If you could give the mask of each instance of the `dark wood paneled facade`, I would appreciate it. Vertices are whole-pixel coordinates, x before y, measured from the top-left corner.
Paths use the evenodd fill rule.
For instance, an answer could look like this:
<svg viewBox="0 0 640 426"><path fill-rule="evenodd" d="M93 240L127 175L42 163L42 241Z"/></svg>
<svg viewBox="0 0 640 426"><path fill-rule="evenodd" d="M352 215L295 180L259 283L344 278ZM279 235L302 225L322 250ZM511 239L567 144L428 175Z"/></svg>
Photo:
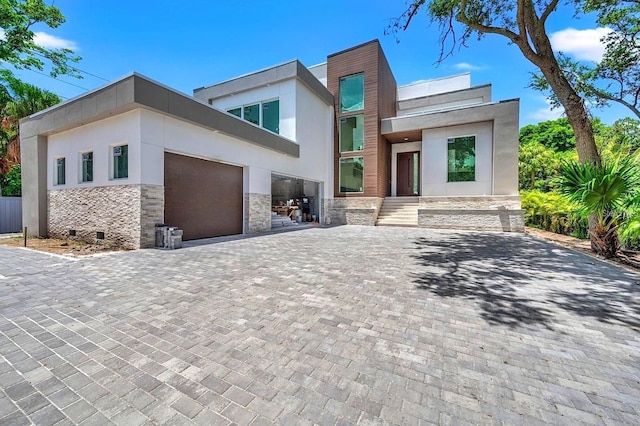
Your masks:
<svg viewBox="0 0 640 426"><path fill-rule="evenodd" d="M380 119L395 116L396 90L396 82L378 41L375 40L329 56L327 63L327 87L334 96L335 101L334 140L334 197L384 197L390 195L391 172L390 153L390 144L380 133ZM340 77L364 73L364 112L340 113ZM364 113L364 151L341 154L340 150L339 127L341 118ZM364 162L363 193L341 193L339 179L339 158L356 157L362 155Z"/></svg>

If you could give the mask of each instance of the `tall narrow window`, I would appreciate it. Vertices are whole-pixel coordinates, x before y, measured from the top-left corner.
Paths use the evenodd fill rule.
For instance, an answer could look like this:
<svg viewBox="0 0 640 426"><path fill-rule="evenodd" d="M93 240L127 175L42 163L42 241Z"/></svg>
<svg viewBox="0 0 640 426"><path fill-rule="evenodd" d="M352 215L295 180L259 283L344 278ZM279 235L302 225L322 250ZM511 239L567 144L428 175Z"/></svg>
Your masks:
<svg viewBox="0 0 640 426"><path fill-rule="evenodd" d="M260 123L260 104L256 104L243 107L243 116L245 120L257 125L261 124Z"/></svg>
<svg viewBox="0 0 640 426"><path fill-rule="evenodd" d="M122 179L128 177L128 145L122 145L113 147L113 179Z"/></svg>
<svg viewBox="0 0 640 426"><path fill-rule="evenodd" d="M65 185L66 181L66 164L65 158L59 158L57 159L56 160L56 180L55 184L58 185Z"/></svg>
<svg viewBox="0 0 640 426"><path fill-rule="evenodd" d="M364 115L356 115L358 116L340 118L340 146L341 152L359 151L363 150L364 132Z"/></svg>
<svg viewBox="0 0 640 426"><path fill-rule="evenodd" d="M475 136L464 136L466 137L448 138L448 182L454 182L475 181Z"/></svg>
<svg viewBox="0 0 640 426"><path fill-rule="evenodd" d="M340 112L349 112L363 110L364 108L364 74L357 74L350 76L340 78Z"/></svg>
<svg viewBox="0 0 640 426"><path fill-rule="evenodd" d="M82 169L81 182L93 182L93 152L86 152L82 154Z"/></svg>
<svg viewBox="0 0 640 426"><path fill-rule="evenodd" d="M344 193L355 192L363 192L363 157L340 158L340 192Z"/></svg>
<svg viewBox="0 0 640 426"><path fill-rule="evenodd" d="M241 107L236 107L238 108L234 108L227 110L227 112L234 115L238 117L241 117Z"/></svg>
<svg viewBox="0 0 640 426"><path fill-rule="evenodd" d="M262 113L263 121L262 126L267 129L275 133L279 133L279 100L273 100L275 101L266 102L262 103Z"/></svg>

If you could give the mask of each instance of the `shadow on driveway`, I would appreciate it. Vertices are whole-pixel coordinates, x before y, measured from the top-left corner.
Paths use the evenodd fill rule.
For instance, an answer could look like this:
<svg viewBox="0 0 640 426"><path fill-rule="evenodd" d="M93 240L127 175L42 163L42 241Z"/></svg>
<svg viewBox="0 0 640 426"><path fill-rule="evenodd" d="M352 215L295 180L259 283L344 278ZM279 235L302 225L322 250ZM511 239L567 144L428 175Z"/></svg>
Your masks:
<svg viewBox="0 0 640 426"><path fill-rule="evenodd" d="M424 269L414 277L417 287L444 298L460 298L478 301L482 311L481 316L491 324L515 327L521 325L540 325L552 330L552 317L558 308L578 315L593 317L605 323L620 323L640 332L640 277L582 254L573 252L530 237L485 233L450 234L444 239L437 237L423 237L415 239L414 244L418 253L412 255Z"/></svg>

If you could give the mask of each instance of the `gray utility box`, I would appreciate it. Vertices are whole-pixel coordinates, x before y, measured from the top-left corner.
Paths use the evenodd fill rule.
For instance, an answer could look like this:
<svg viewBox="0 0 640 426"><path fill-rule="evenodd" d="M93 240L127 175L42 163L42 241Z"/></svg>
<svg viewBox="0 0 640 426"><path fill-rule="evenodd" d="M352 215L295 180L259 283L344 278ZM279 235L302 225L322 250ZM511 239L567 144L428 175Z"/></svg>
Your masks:
<svg viewBox="0 0 640 426"><path fill-rule="evenodd" d="M156 247L160 248L169 249L175 249L182 248L182 243L183 231L176 227L166 226L163 224L159 224L161 225L156 225L156 237L155 239Z"/></svg>

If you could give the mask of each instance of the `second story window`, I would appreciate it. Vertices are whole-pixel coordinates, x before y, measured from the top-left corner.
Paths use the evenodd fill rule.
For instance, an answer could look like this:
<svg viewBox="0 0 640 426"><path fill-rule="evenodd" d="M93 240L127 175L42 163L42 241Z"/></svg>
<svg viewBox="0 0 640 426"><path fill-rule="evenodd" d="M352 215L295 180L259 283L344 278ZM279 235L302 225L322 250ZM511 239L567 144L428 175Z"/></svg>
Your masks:
<svg viewBox="0 0 640 426"><path fill-rule="evenodd" d="M340 93L340 112L343 113L364 110L364 74L358 74L340 78L340 85L339 89Z"/></svg>
<svg viewBox="0 0 640 426"><path fill-rule="evenodd" d="M273 132L279 134L279 99L269 101L265 101L253 104L245 105L225 110L229 113Z"/></svg>

